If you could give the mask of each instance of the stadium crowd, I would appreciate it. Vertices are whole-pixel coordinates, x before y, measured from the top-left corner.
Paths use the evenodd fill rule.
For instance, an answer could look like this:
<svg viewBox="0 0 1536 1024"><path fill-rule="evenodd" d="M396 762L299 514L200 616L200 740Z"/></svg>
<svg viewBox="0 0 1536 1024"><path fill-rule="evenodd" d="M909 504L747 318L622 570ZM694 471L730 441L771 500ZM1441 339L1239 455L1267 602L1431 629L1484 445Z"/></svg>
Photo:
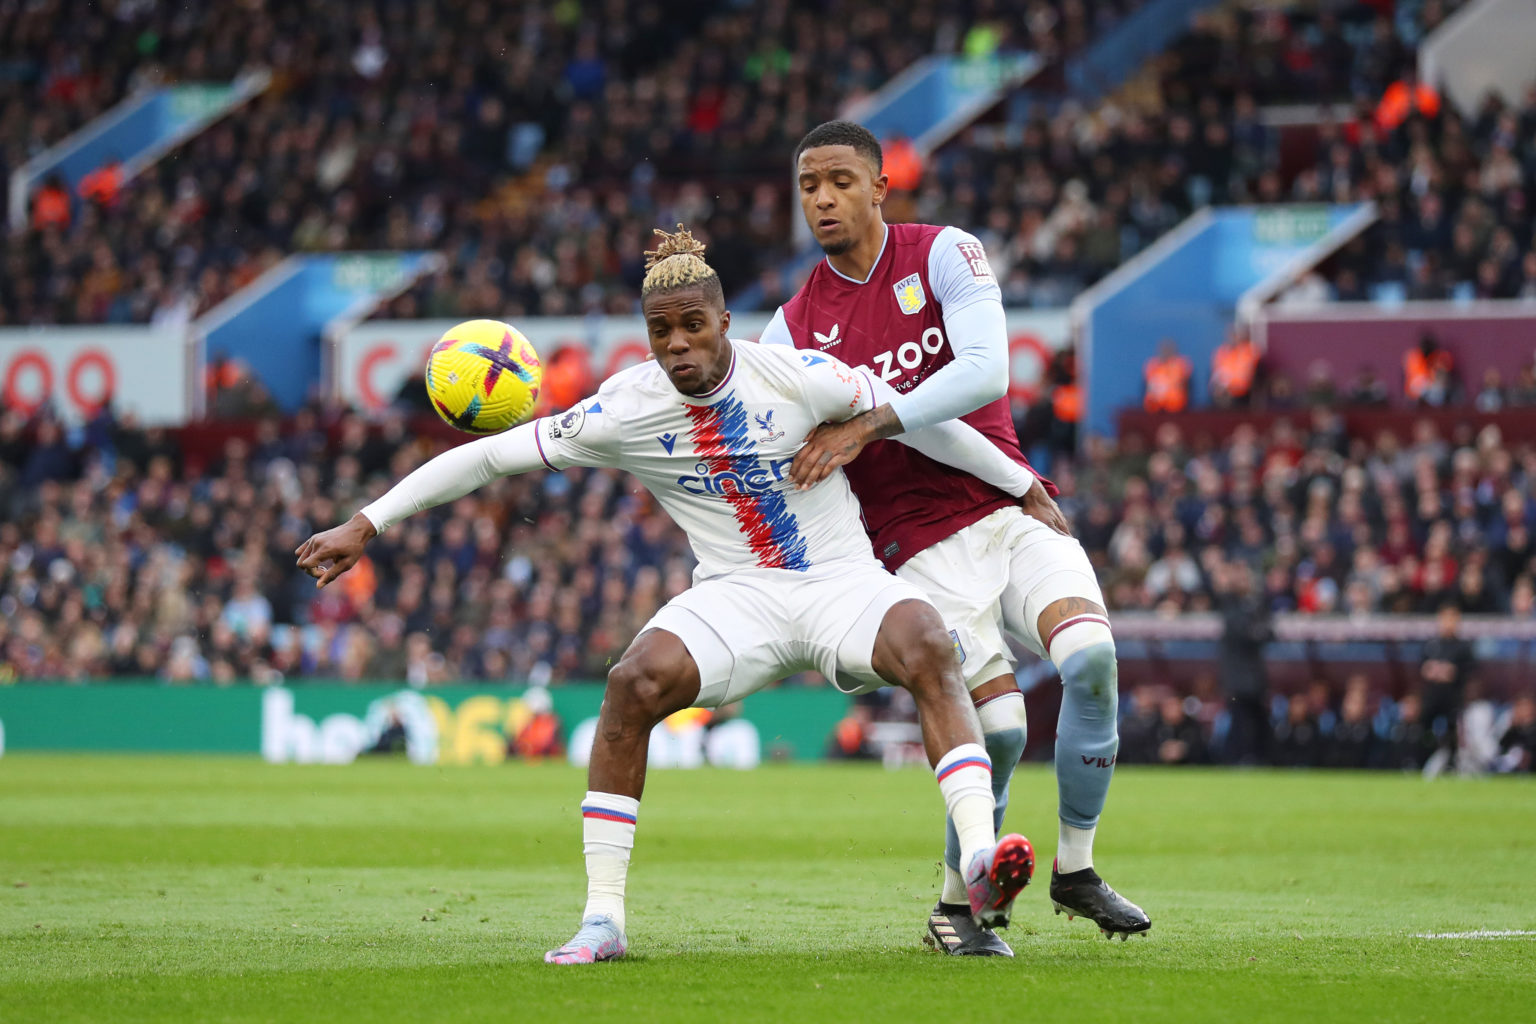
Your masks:
<svg viewBox="0 0 1536 1024"><path fill-rule="evenodd" d="M1135 0L1037 0L1018 18L995 0L901 5L845 0L827 14L800 3L663 5L645 0L550 5L228 4L199 21L162 5L120 1L110 25L57 1L0 12L7 82L0 84L0 162L7 171L135 87L161 80L226 79L257 65L273 69L272 89L141 176L72 206L54 184L34 195L31 229L7 242L0 284L0 323L181 321L211 308L289 252L370 247L434 249L450 255L445 268L393 302L390 316L533 315L631 309L649 227L683 221L699 228L724 279L738 289L757 281L769 307L795 283L779 276L794 236L784 161L802 132L928 52L1069 54L1120 19ZM1399 4L1392 19L1360 4L1346 9L1229 11L1199 17L1150 86L1085 112L1075 104L974 130L935 156L914 192L893 201L893 216L973 226L982 235L1011 305L1060 306L1204 203L1378 200L1383 222L1339 256L1306 291L1344 298L1536 295L1532 226L1536 90L1520 105L1464 118L1436 99L1383 116L1384 98L1411 73L1413 46L1449 9L1441 0ZM1353 102L1354 115L1319 125L1315 159L1280 174L1279 133L1261 118L1261 103ZM43 44L40 25L75 27Z"/></svg>
<svg viewBox="0 0 1536 1024"><path fill-rule="evenodd" d="M1325 11L1319 27L1303 12L1225 10L1201 16L1166 58L1162 73L1089 112L1067 102L1053 117L1037 111L1003 126L980 124L939 154L915 201L914 220L975 226L1011 305L1061 306L1202 206L1215 203L1378 202L1381 220L1287 297L1295 301L1536 297L1536 80L1517 105L1491 97L1475 116L1465 118L1423 83L1414 83L1412 42L1443 15L1444 5L1428 0L1414 17L1376 17L1346 31ZM1314 137L1285 150L1280 130L1264 118L1264 105L1305 102L1320 110ZM1398 103L1399 88L1416 100Z"/></svg>
<svg viewBox="0 0 1536 1024"><path fill-rule="evenodd" d="M437 677L519 678L542 660L556 676L595 677L652 608L686 585L691 564L682 534L621 474L580 472L510 479L394 531L371 549L376 571L351 574L347 585L315 595L291 566L291 551L308 532L345 516L430 454L434 442L409 432L402 416L372 429L358 417L305 410L289 421L262 420L254 442L232 438L217 464L190 468L168 434L100 421L67 433L46 418L29 425L13 412L0 419L0 472L6 514L0 530L0 645L12 675L75 678L107 674L260 677L264 664L289 674L398 675L393 653L364 650L366 635L424 644L446 659ZM1300 423L1280 418L1266 435L1246 423L1221 440L1186 437L1166 424L1149 447L1092 440L1082 461L1058 459L1052 469L1065 511L1095 563L1112 610L1196 611L1217 608L1226 565L1252 566L1269 610L1322 614L1428 613L1451 601L1469 613L1536 617L1536 443L1501 436L1495 426L1444 438L1424 419L1410 442L1346 436L1338 412L1318 408Z"/></svg>
<svg viewBox="0 0 1536 1024"><path fill-rule="evenodd" d="M353 414L307 409L287 421L261 420L252 439L232 436L212 461L191 457L174 435L101 419L66 431L47 418L0 417L0 680L158 680L170 685L391 680L419 687L459 681L561 683L599 678L660 604L688 585L693 561L682 533L623 473L580 470L507 479L401 525L375 541L365 562L325 592L293 568L293 550L308 533L344 518L432 453L440 442L412 432L404 415L371 426ZM1082 461L1055 460L1063 507L1096 565L1111 610L1225 610L1248 597L1261 617L1282 611L1341 616L1458 610L1536 620L1536 444L1488 428L1444 438L1424 419L1410 441L1346 436L1336 411L1319 409L1299 424L1281 418L1266 433L1246 424L1219 441L1164 425L1150 445L1093 441ZM1424 716L1424 687L1397 694L1363 691L1352 681L1337 704L1329 683L1262 707L1268 741L1254 748L1211 676L1186 692L1138 687L1124 702L1125 759L1171 764L1260 758L1278 764L1401 768L1430 757L1446 732ZM1468 704L1487 766L1529 766L1528 699L1508 709ZM837 740L850 757L861 749L856 735ZM1461 716L1462 678L1450 718Z"/></svg>
<svg viewBox="0 0 1536 1024"><path fill-rule="evenodd" d="M929 52L1071 51L1130 6L1132 0L1036 0L1027 19L1004 17L997 0L888 6L866 0L814 5L783 0L760 4L607 0L599 4L318 4L308 0L220 5L203 20L172 6L120 0L109 22L87 4L54 1L0 12L0 171L8 172L135 89L162 81L226 79L259 66L272 70L273 84L263 96L140 175L73 204L62 181L48 181L32 198L29 231L8 243L0 285L0 324L180 321L207 310L291 251L426 247L450 254L449 267L396 301L395 315L460 315L494 308L510 316L631 307L640 274L639 254L654 224L686 221L715 242L712 259L725 279L743 287L789 254L787 155L803 132Z"/></svg>

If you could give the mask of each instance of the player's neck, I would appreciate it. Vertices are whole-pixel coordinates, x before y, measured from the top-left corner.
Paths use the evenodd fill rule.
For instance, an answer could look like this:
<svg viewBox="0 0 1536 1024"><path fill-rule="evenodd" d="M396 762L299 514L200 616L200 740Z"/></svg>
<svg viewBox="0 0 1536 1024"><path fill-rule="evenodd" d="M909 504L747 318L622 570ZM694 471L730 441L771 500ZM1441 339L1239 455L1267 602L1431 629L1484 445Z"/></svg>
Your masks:
<svg viewBox="0 0 1536 1024"><path fill-rule="evenodd" d="M858 241L848 250L835 256L827 255L828 262L838 273L859 283L867 282L883 251L889 229L878 215L871 231Z"/></svg>
<svg viewBox="0 0 1536 1024"><path fill-rule="evenodd" d="M710 397L718 390L730 373L733 363L733 346L729 338L723 338L720 354L710 373L695 392L688 396L697 399Z"/></svg>

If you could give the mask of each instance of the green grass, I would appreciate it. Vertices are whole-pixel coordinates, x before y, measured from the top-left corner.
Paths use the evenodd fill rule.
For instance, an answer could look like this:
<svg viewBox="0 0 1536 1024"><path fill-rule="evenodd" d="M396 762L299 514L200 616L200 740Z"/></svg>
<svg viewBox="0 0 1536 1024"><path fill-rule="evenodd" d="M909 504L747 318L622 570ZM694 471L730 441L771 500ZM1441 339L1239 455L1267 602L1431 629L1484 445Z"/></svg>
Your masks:
<svg viewBox="0 0 1536 1024"><path fill-rule="evenodd" d="M941 802L929 774L858 766L771 766L752 772L653 772L630 879L630 959L590 968L548 968L540 956L573 932L584 896L578 806L585 780L565 766L429 769L389 762L339 767L274 767L242 759L12 756L0 760L0 1021L823 1020L1030 1021L1529 1020L1536 1001L1536 940L1420 940L1412 933L1536 928L1536 785L1513 779L1436 782L1393 776L1120 770L1099 840L1099 867L1155 919L1150 939L1107 943L1091 925L1052 916L1042 882L1024 893L1009 938L1019 955L1013 961L948 959L921 946L922 923L936 891ZM1021 769L1008 824L1037 838L1044 869L1054 848L1054 783L1047 770Z"/></svg>

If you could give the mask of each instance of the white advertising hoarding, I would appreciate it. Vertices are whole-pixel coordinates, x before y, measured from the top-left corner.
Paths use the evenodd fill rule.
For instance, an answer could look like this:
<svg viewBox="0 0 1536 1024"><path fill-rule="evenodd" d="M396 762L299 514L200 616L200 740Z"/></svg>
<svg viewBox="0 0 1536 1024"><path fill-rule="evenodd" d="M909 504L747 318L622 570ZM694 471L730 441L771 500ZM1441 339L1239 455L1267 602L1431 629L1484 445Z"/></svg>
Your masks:
<svg viewBox="0 0 1536 1024"><path fill-rule="evenodd" d="M419 381L431 345L457 322L450 320L378 320L361 323L330 339L328 358L330 394L363 411L376 412L388 407L407 380ZM594 373L601 380L630 365L644 360L649 352L643 321L637 317L551 318L525 317L515 324L546 360L568 345L587 349ZM1008 315L1012 388L1016 397L1027 401L1034 397L1051 354L1068 344L1068 318L1065 310L1012 311ZM731 336L755 340L770 319L770 313L751 313L732 317Z"/></svg>
<svg viewBox="0 0 1536 1024"><path fill-rule="evenodd" d="M0 329L0 392L5 408L29 415L47 404L66 423L80 423L107 402L119 417L132 416L142 424L171 425L187 422L193 411L192 353L184 330L105 325Z"/></svg>

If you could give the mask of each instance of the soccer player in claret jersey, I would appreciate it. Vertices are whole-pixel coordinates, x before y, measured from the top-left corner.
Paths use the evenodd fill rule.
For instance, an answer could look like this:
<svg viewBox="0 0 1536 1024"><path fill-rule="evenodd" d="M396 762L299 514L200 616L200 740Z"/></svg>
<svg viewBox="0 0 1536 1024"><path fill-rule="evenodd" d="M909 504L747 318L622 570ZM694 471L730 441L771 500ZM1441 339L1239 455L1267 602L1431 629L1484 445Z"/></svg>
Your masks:
<svg viewBox="0 0 1536 1024"><path fill-rule="evenodd" d="M881 208L887 191L880 145L868 129L838 120L813 128L795 152L795 175L805 219L827 256L767 326L761 341L836 355L894 386L898 396L868 413L816 430L790 471L798 483L812 483L842 466L864 510L875 553L889 569L920 587L941 611L962 651L964 670L994 768L997 828L1007 804L1009 779L1024 749L1027 724L1003 630L1055 665L1064 685L1054 758L1059 791L1059 841L1050 894L1058 913L1090 918L1110 937L1147 931L1151 922L1143 911L1108 887L1093 869L1092 840L1105 802L1118 746L1115 650L1102 595L1089 560L1052 499L1056 488L1040 477L1020 503L977 478L886 439L960 417L1019 465L1026 467L1007 404L1008 366L1006 323L999 289L978 239L954 227L884 223ZM954 955L1013 955L996 934L974 926L966 902L960 855L951 826L945 852L945 885L928 924L933 942Z"/></svg>
<svg viewBox="0 0 1536 1024"><path fill-rule="evenodd" d="M793 456L817 423L846 420L890 397L888 388L832 356L729 340L721 283L689 235L665 236L642 286L642 304L654 359L619 373L571 410L448 451L420 467L345 524L312 537L297 549L298 563L324 586L355 564L369 539L415 512L459 497L498 476L574 466L621 467L636 475L686 532L698 561L693 586L657 612L610 673L589 768L589 788L582 805L589 896L576 936L544 957L550 963L579 964L615 959L626 951L624 890L653 726L678 709L728 704L794 672L817 669L849 693L890 683L908 688L920 709L925 746L963 849L969 905L979 925L1003 925L1033 870L1033 851L1021 835L994 840L994 799L988 760L948 634L937 611L916 587L886 572L871 555L856 503L841 473L821 485L799 490L788 476ZM909 437L930 456L963 466L1013 494L1024 495L1033 479L968 426L953 421Z"/></svg>

